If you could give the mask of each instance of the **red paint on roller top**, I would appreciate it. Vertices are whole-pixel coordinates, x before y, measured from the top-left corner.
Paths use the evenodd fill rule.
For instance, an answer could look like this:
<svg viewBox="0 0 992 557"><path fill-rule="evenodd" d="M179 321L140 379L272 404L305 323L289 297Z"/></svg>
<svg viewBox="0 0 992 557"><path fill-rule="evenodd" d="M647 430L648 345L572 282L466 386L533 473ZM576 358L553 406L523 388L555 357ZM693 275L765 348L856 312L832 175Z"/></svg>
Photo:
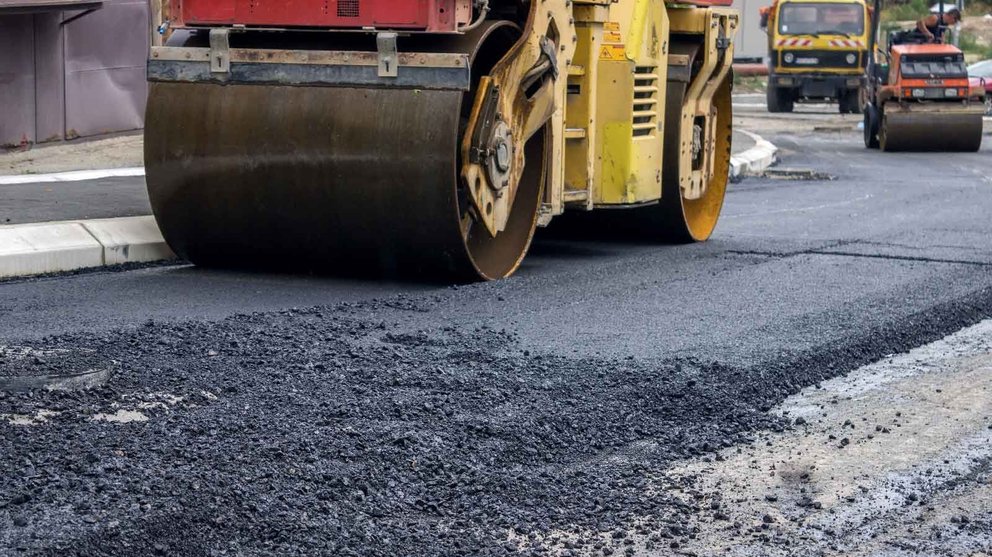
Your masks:
<svg viewBox="0 0 992 557"><path fill-rule="evenodd" d="M470 23L472 0L174 0L172 11L173 27L221 26L242 25L250 27L363 28L390 29L443 33L455 32L458 27Z"/></svg>

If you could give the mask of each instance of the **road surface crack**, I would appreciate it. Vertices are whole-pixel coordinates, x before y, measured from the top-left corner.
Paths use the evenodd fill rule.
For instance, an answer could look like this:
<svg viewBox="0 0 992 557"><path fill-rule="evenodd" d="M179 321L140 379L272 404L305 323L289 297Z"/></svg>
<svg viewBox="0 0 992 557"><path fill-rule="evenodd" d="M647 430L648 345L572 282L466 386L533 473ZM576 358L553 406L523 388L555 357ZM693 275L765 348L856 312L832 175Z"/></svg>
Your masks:
<svg viewBox="0 0 992 557"><path fill-rule="evenodd" d="M892 260L931 263L954 264L984 267L992 267L992 263L987 262L953 259L887 254L877 254L837 251L829 251L821 249L810 249L792 252L779 252L759 250L728 250L731 254L742 255L753 255L777 258L786 258L801 255L821 255L862 258Z"/></svg>

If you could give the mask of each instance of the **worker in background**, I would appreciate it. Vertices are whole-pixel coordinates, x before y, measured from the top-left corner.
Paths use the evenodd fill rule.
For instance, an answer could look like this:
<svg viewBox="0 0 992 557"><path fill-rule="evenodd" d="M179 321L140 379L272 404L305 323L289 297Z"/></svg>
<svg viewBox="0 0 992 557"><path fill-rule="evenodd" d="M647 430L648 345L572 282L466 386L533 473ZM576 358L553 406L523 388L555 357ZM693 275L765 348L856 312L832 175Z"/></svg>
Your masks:
<svg viewBox="0 0 992 557"><path fill-rule="evenodd" d="M941 42L944 29L960 22L961 18L961 12L956 8L952 8L943 14L941 23L939 14L932 14L918 20L917 25L917 30L927 38L928 42Z"/></svg>

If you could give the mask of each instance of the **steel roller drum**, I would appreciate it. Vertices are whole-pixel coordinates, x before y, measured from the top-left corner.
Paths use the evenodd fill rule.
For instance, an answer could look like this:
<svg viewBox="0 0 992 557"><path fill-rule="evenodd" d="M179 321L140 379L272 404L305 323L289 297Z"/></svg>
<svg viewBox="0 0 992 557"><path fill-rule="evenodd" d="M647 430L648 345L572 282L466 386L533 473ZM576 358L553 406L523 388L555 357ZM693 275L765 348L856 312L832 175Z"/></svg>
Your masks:
<svg viewBox="0 0 992 557"><path fill-rule="evenodd" d="M978 151L982 142L983 121L981 113L958 113L911 111L904 112L889 112L884 115L879 134L879 143L882 150L889 151Z"/></svg>
<svg viewBox="0 0 992 557"><path fill-rule="evenodd" d="M506 229L494 239L467 214L467 201L459 193L459 137L466 93L454 90L150 82L145 141L146 175L152 209L166 240L178 255L202 266L301 268L337 274L369 274L468 280L499 278L513 273L525 253L534 232L541 185L543 148L542 133L528 144L529 162ZM472 48L479 48L489 31L484 32Z"/></svg>

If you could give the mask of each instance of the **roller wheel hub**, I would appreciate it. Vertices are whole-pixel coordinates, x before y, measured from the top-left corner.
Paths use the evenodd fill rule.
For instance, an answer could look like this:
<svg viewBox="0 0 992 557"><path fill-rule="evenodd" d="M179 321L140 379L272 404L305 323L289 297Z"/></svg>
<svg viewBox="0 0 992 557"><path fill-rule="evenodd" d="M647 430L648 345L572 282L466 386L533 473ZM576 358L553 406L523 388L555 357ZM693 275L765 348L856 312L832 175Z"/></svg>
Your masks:
<svg viewBox="0 0 992 557"><path fill-rule="evenodd" d="M499 121L494 127L492 139L490 143L487 171L490 182L495 190L500 191L509 185L513 155L513 143L511 130L505 122Z"/></svg>

